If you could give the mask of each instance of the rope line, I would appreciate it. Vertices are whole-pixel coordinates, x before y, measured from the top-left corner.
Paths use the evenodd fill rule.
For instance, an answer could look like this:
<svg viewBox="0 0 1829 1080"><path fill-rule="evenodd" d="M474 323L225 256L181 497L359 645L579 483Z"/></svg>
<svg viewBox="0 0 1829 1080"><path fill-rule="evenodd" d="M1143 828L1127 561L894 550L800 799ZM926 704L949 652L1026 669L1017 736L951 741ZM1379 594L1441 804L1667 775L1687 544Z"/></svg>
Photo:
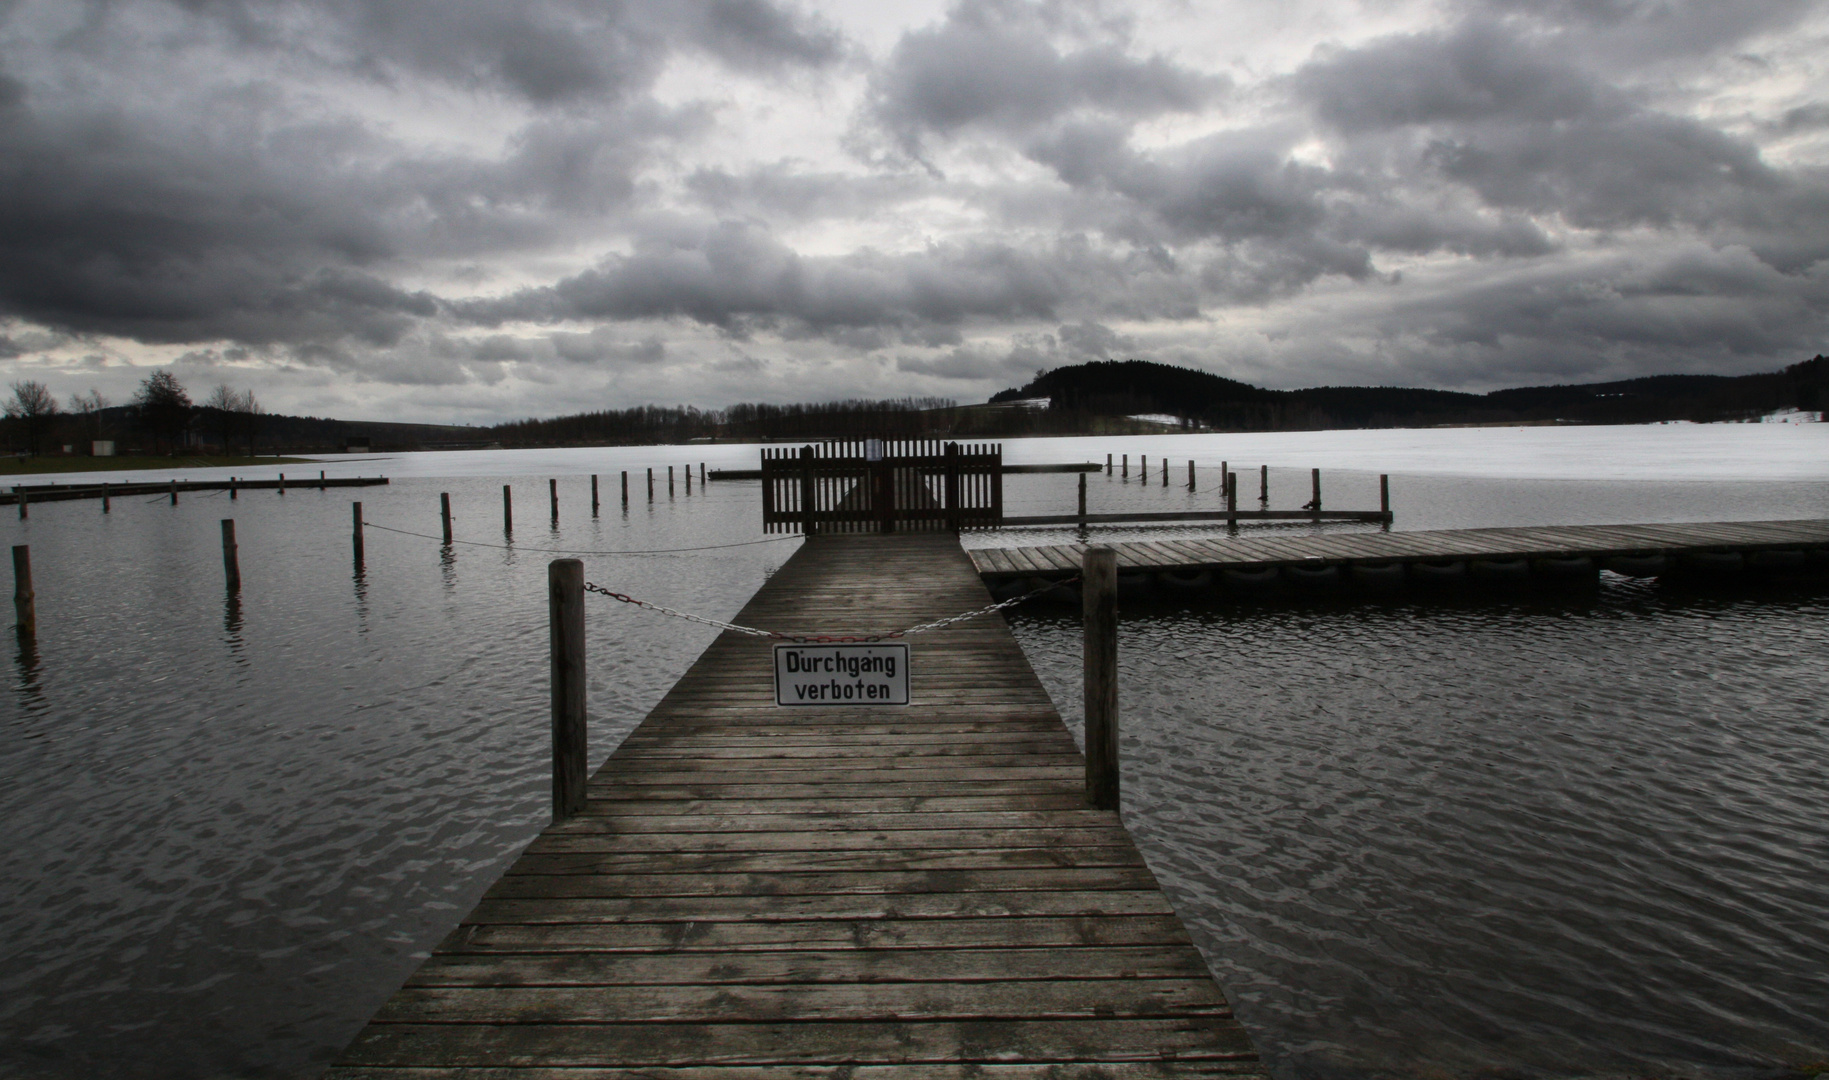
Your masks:
<svg viewBox="0 0 1829 1080"><path fill-rule="evenodd" d="M667 549L631 550L587 550L540 548L523 548L509 545L453 539L450 543L531 554L559 554L604 556L627 555L637 556L685 553L743 547L801 538L797 533L743 542ZM420 538L444 542L441 536L395 528L364 520L364 527Z"/></svg>
<svg viewBox="0 0 1829 1080"><path fill-rule="evenodd" d="M1080 581L1080 575L1056 582L1050 582L1017 597L952 616L896 630L852 635L802 635L751 627L682 612L606 589L587 580L583 590L606 596L614 600L668 616L750 636L787 641L800 644L853 643L870 643L898 639L938 629L1012 607L1053 589Z"/></svg>

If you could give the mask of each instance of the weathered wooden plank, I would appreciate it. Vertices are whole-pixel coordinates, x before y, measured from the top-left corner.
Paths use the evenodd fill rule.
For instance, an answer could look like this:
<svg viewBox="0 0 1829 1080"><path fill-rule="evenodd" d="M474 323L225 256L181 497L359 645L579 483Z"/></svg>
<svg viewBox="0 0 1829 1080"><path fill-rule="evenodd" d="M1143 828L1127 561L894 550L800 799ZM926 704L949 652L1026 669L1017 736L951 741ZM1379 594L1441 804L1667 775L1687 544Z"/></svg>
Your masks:
<svg viewBox="0 0 1829 1080"><path fill-rule="evenodd" d="M818 920L921 919L1140 916L1172 914L1172 910L1153 884L1144 888L1076 891L1072 889L912 893L836 893L805 895L771 895L764 901L746 893L712 896L556 896L530 889L525 897L486 895L465 919L467 923L755 922L760 923Z"/></svg>
<svg viewBox="0 0 1829 1080"><path fill-rule="evenodd" d="M699 920L675 922L468 923L453 931L439 946L439 954L502 953L706 953L714 955L750 951L979 949L1005 955L1016 950L1080 947L1147 947L1163 954L1191 944L1187 932L1173 915L1076 916L1070 918L1045 916L907 919L874 918L751 922Z"/></svg>
<svg viewBox="0 0 1829 1080"><path fill-rule="evenodd" d="M1046 1062L1008 1064L995 1062L930 1062L880 1065L776 1064L742 1066L604 1067L516 1068L510 1074L495 1066L442 1068L338 1067L328 1075L338 1080L833 1080L838 1074L850 1080L1188 1080L1192 1078L1269 1078L1269 1073L1255 1060L1191 1060L1165 1059L1152 1061Z"/></svg>
<svg viewBox="0 0 1829 1080"><path fill-rule="evenodd" d="M696 1066L719 1064L835 1063L848 1065L963 1062L1082 1062L1188 1060L1253 1060L1256 1053L1237 1024L1204 1017L1135 1020L1099 1019L1065 1021L981 1020L929 1023L879 1023L833 1022L705 1024L371 1024L351 1044L343 1063L352 1066L422 1065L430 1060L461 1067Z"/></svg>
<svg viewBox="0 0 1829 1080"><path fill-rule="evenodd" d="M1035 981L1176 979L1209 982L1205 965L1193 948L1166 948L1159 945L1096 947L1075 943L1072 947L868 949L754 951L734 954L700 951L689 956L574 950L556 954L491 952L437 953L406 982L411 987L572 986L838 984L963 982L996 983Z"/></svg>

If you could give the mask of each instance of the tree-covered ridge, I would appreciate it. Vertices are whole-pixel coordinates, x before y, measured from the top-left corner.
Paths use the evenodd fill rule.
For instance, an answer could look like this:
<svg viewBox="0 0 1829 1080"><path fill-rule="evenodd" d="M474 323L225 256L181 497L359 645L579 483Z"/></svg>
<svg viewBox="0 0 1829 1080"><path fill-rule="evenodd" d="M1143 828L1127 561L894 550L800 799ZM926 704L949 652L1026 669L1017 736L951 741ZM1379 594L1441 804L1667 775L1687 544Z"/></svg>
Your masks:
<svg viewBox="0 0 1829 1080"><path fill-rule="evenodd" d="M1776 372L1742 376L1664 375L1605 383L1514 388L1482 394L1404 387L1320 387L1287 391L1268 390L1204 372L1146 361L1097 361L1043 372L1027 384L992 396L992 404L1046 398L1053 410L1108 416L1167 414L1203 427L1224 430L1266 430L1558 421L1580 423L1631 423L1664 420L1718 421L1747 418L1787 408L1817 410L1829 403L1829 358L1819 356Z"/></svg>

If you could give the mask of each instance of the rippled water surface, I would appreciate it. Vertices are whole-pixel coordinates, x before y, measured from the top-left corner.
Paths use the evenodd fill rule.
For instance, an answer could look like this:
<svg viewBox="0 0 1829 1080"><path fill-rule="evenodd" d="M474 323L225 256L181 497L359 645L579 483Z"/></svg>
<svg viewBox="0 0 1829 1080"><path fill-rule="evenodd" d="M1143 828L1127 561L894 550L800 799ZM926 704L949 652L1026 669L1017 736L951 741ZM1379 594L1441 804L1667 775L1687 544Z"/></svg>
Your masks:
<svg viewBox="0 0 1829 1080"><path fill-rule="evenodd" d="M1706 596L1611 580L1596 594L1550 601L1299 603L1127 609L1123 653L1128 822L1280 1076L1688 1073L1829 1059L1829 937L1825 603L1820 592ZM390 487L151 499L41 504L2 531L34 549L40 626L36 647L13 649L0 715L0 1076L312 1076L331 1058L541 825L548 814L544 578L550 549L647 550L757 539L757 485L731 482L645 501L641 469L691 462L754 467L754 447L417 455L330 462L331 475L388 471ZM1320 459L1290 440L1041 440L1009 446L1012 460L1057 461L1129 452L1272 468L1274 505L1305 500L1309 465L1325 466L1331 505L1372 506L1378 470L1392 471L1400 527L1829 516L1829 464L1777 436L1705 432L1648 452L1626 431L1614 467L1541 434L1461 434L1459 458L1475 476L1395 467L1444 453L1438 433L1414 447L1405 433L1325 433ZM711 630L605 603L589 608L593 755L604 755L710 641ZM728 618L799 543L789 541L667 556L587 557L591 578L685 610ZM1064 713L1077 714L1078 628L1069 613L1035 607L1012 621ZM1211 474L1197 493L1095 476L1094 508L1174 509L1215 502ZM439 491L452 494L460 543L371 531L364 574L351 572L348 503L361 498L370 522L435 534ZM1012 512L1061 512L1071 505L1073 477L1012 477ZM223 591L218 520L237 519L244 584L238 600ZM517 530L503 547L501 484L514 484ZM1511 475L1521 452L1555 460L1544 476ZM588 472L605 474L603 516L588 516ZM548 523L546 477L561 478L561 523ZM614 476L635 469L633 506L620 508ZM971 537L972 544L1060 539L1038 533ZM1591 472L1566 476L1563 462L1585 457Z"/></svg>

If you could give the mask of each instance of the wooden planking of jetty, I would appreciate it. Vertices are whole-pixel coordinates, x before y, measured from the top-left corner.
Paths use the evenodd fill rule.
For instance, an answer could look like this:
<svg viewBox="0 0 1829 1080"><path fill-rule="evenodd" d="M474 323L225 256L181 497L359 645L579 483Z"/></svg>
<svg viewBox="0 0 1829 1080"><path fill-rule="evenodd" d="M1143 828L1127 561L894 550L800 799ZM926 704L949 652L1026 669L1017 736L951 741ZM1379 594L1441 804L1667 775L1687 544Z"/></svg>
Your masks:
<svg viewBox="0 0 1829 1080"><path fill-rule="evenodd" d="M357 1037L329 1075L339 1080L445 1076L665 1076L688 1080L748 1080L760 1076L1099 1078L1265 1075L1254 1049L1115 813L1085 808L1084 759L998 613L914 637L910 707L778 708L773 705L769 640L722 633L592 779L584 811L544 831ZM749 602L737 621L793 633L842 633L896 628L977 608L990 596L952 534L830 535L808 541ZM599 607L593 618L647 618Z"/></svg>
<svg viewBox="0 0 1829 1080"><path fill-rule="evenodd" d="M1462 560L1539 559L1582 557L1597 560L1651 555L1680 556L1688 553L1785 551L1829 546L1829 520L1787 520L1782 521L1573 526L1349 533L1172 538L1105 544L1117 551L1121 570L1148 571L1429 562ZM979 573L993 578L1020 576L1061 577L1079 573L1083 544L974 549L969 554Z"/></svg>

